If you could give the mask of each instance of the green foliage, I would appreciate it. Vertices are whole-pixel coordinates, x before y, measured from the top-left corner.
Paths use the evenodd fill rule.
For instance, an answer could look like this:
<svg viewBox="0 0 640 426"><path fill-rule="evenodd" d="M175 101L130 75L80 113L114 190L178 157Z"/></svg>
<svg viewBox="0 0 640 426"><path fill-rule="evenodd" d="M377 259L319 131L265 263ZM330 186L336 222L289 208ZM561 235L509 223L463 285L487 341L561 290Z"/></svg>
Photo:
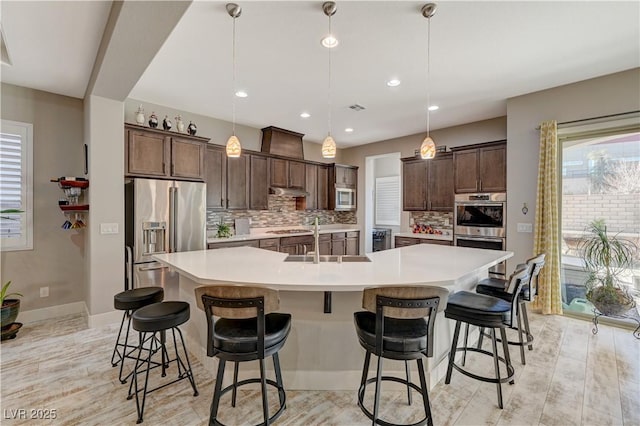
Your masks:
<svg viewBox="0 0 640 426"><path fill-rule="evenodd" d="M3 285L1 290L0 293L0 305L4 305L5 299L9 298L11 296L18 296L22 297L22 294L18 293L8 293L7 295L7 292L11 283L11 281L9 281Z"/></svg>
<svg viewBox="0 0 640 426"><path fill-rule="evenodd" d="M231 230L229 224L225 223L221 220L217 227L217 237L220 238L227 238L231 237Z"/></svg>
<svg viewBox="0 0 640 426"><path fill-rule="evenodd" d="M634 256L637 250L636 246L632 241L624 239L618 239L617 235L609 236L604 219L592 221L589 225L588 230L589 234L582 238L579 248L585 263L585 267L588 272L588 276L585 286L587 290L587 297L591 302L602 300L612 300L616 302L621 302L621 297L629 298L619 287L621 273L633 266Z"/></svg>

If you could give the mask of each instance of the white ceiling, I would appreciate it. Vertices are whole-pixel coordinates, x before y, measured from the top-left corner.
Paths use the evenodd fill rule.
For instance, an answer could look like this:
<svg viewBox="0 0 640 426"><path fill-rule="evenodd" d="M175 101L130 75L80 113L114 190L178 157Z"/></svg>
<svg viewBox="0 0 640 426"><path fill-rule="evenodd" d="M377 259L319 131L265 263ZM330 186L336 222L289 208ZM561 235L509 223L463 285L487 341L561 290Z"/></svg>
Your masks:
<svg viewBox="0 0 640 426"><path fill-rule="evenodd" d="M431 129L435 129L505 115L507 98L640 66L640 2L604 2L440 2L431 27L431 99L441 110L431 113ZM338 1L338 10L331 23L341 44L332 52L332 132L340 148L426 131L426 19L419 13L424 1ZM320 45L320 38L328 32L328 20L321 10L322 1L253 2L239 2L244 11L237 21L237 88L247 90L249 97L236 100L236 122L259 128L272 125L304 133L307 140L320 141L327 135L327 97L329 51ZM109 10L110 2L2 2L2 22L14 66L2 66L2 81L77 97L83 97ZM232 20L225 11L225 2L198 1L192 4L131 92L129 97L230 121L232 116L232 75L231 46ZM400 87L390 88L384 83L392 77L402 80ZM367 108L357 113L347 107L355 102ZM310 112L311 118L299 118L302 111ZM132 34L133 43L145 34ZM356 129L350 134L343 132L347 126Z"/></svg>

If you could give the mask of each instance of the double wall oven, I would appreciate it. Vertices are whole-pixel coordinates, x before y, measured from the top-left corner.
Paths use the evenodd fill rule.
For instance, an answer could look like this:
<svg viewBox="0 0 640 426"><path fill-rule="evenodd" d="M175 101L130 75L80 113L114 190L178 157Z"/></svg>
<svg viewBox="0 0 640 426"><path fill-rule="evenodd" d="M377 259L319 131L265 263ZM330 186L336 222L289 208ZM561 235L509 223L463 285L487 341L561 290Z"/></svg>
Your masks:
<svg viewBox="0 0 640 426"><path fill-rule="evenodd" d="M500 250L504 250L506 246L506 193L477 193L473 194L455 194L454 224L455 246ZM504 276L506 272L506 263L502 263L491 268L490 274Z"/></svg>

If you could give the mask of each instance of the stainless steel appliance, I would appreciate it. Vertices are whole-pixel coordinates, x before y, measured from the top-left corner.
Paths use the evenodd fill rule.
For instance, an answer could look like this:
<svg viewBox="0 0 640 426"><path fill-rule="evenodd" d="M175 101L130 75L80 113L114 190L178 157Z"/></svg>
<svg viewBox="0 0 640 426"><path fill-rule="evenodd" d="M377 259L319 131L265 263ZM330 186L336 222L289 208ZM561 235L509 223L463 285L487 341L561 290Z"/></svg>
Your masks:
<svg viewBox="0 0 640 426"><path fill-rule="evenodd" d="M387 250L391 248L391 238L392 230L387 228L374 228L372 231L373 248L373 252Z"/></svg>
<svg viewBox="0 0 640 426"><path fill-rule="evenodd" d="M356 192L354 189L341 187L336 187L335 190L336 191L335 198L335 206L334 210L339 211L350 211L355 210L356 206Z"/></svg>
<svg viewBox="0 0 640 426"><path fill-rule="evenodd" d="M206 248L206 183L148 179L139 178L125 180L125 214L126 276L125 289L154 285L164 287L173 282L177 283L178 275L159 263L152 260L151 255L162 253L201 250Z"/></svg>
<svg viewBox="0 0 640 426"><path fill-rule="evenodd" d="M474 194L456 194L455 199L454 222L454 241L456 246L500 250L504 250L506 246L506 193L478 193ZM490 268L490 274L502 276L506 274L506 262Z"/></svg>

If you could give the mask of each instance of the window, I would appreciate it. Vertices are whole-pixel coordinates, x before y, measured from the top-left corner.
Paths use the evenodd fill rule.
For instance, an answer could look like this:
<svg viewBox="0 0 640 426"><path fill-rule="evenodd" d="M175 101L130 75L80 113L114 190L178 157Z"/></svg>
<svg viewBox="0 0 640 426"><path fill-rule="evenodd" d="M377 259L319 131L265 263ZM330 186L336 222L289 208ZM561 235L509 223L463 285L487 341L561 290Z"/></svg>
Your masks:
<svg viewBox="0 0 640 426"><path fill-rule="evenodd" d="M623 127L618 123L602 123L589 127L559 129L559 139L562 145L562 197L561 274L563 306L565 312L581 313L592 315L593 307L586 299L585 281L586 275L579 247L580 240L588 224L595 220L604 219L608 232L640 244L640 127L636 118ZM630 289L640 290L640 259L637 259L636 265L622 275L623 283Z"/></svg>
<svg viewBox="0 0 640 426"><path fill-rule="evenodd" d="M400 181L399 176L386 177L376 178L375 182L375 225L391 225L400 226Z"/></svg>
<svg viewBox="0 0 640 426"><path fill-rule="evenodd" d="M32 146L33 128L31 124L2 120L0 131L0 210L8 212L0 215L0 244L2 251L19 250L28 250L33 248L33 215Z"/></svg>

